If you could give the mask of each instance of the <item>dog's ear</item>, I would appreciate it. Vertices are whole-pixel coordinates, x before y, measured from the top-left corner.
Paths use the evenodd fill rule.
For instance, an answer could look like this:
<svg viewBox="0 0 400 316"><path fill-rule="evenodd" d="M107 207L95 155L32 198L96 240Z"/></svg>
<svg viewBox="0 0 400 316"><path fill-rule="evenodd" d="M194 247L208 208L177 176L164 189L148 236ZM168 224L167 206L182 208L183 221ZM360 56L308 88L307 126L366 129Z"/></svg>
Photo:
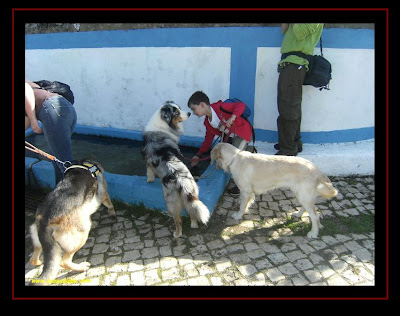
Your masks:
<svg viewBox="0 0 400 316"><path fill-rule="evenodd" d="M172 107L167 104L163 106L160 111L161 118L167 122L170 122L172 118Z"/></svg>
<svg viewBox="0 0 400 316"><path fill-rule="evenodd" d="M211 164L215 162L217 160L221 158L221 151L220 153L221 148L220 144L216 144L218 145L216 146L212 149L210 157L211 159Z"/></svg>
<svg viewBox="0 0 400 316"><path fill-rule="evenodd" d="M214 148L211 150L210 157L210 164L213 164L215 162L216 148Z"/></svg>

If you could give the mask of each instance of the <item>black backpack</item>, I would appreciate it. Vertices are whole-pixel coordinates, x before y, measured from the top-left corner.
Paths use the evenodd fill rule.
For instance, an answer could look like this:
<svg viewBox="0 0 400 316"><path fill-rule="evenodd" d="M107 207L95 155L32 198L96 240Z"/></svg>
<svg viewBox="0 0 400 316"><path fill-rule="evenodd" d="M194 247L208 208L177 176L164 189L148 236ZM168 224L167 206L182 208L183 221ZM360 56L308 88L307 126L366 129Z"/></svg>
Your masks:
<svg viewBox="0 0 400 316"><path fill-rule="evenodd" d="M303 85L311 85L321 90L324 89L330 90L329 87L329 83L332 77L331 74L332 69L330 62L323 57L318 55L313 55L311 61L309 64L309 70L306 75Z"/></svg>
<svg viewBox="0 0 400 316"><path fill-rule="evenodd" d="M332 73L332 68L329 61L323 57L322 46L322 36L320 39L320 47L321 55L307 55L301 52L295 51L282 54L281 60L290 55L295 55L303 58L308 60L309 64L309 69L306 74L305 81L304 79L303 85L310 85L314 87L319 88L319 90L325 89L329 90L329 83L332 78L331 71Z"/></svg>
<svg viewBox="0 0 400 316"><path fill-rule="evenodd" d="M56 93L62 96L68 100L71 104L74 104L74 97L73 93L70 88L70 86L64 83L57 81L53 81L53 82L46 80L42 80L40 81L33 81L40 86L40 88L46 90L50 92Z"/></svg>

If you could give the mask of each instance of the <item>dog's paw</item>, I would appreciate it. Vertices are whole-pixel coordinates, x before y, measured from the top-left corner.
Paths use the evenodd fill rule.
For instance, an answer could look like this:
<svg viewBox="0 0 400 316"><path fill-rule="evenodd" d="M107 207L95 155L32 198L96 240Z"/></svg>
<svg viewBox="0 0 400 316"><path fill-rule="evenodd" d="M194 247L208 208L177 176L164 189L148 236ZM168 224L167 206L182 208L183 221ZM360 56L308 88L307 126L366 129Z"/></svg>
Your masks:
<svg viewBox="0 0 400 316"><path fill-rule="evenodd" d="M79 264L77 264L77 266L78 270L75 271L85 271L89 269L91 264L92 263L87 262L83 262Z"/></svg>
<svg viewBox="0 0 400 316"><path fill-rule="evenodd" d="M28 262L33 266L37 266L42 265L42 261L40 259L34 260L32 259Z"/></svg>
<svg viewBox="0 0 400 316"><path fill-rule="evenodd" d="M240 212L236 212L231 215L231 216L233 219L240 220L242 219L242 214Z"/></svg>
<svg viewBox="0 0 400 316"><path fill-rule="evenodd" d="M182 236L182 233L178 233L178 235L175 231L173 234L174 238L176 238L176 239Z"/></svg>
<svg viewBox="0 0 400 316"><path fill-rule="evenodd" d="M292 214L292 217L294 217L298 219L300 219L302 216L304 212L303 208L302 210L301 210L297 212Z"/></svg>
<svg viewBox="0 0 400 316"><path fill-rule="evenodd" d="M148 177L147 179L147 183L151 183L154 182L155 178L153 177Z"/></svg>
<svg viewBox="0 0 400 316"><path fill-rule="evenodd" d="M199 228L198 223L196 220L192 220L194 221L191 221L191 228L195 229L198 228Z"/></svg>
<svg viewBox="0 0 400 316"><path fill-rule="evenodd" d="M307 235L308 238L313 239L318 238L318 233L310 231Z"/></svg>
<svg viewBox="0 0 400 316"><path fill-rule="evenodd" d="M110 216L115 217L116 217L116 215L114 207L112 207L108 209L108 212Z"/></svg>

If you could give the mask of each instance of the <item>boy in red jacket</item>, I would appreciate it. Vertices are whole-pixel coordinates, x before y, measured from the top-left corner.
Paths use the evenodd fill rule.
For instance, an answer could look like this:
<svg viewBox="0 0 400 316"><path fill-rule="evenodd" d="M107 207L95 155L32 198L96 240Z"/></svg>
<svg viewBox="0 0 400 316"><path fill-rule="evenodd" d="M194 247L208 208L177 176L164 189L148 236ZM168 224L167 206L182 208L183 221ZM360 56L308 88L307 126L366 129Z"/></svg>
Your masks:
<svg viewBox="0 0 400 316"><path fill-rule="evenodd" d="M188 99L188 105L192 112L199 117L206 116L204 122L206 129L205 139L202 145L196 155L191 158L191 167L196 166L199 161L199 157L211 150L211 146L215 136L221 136L224 129L228 128L231 134L228 141L234 146L242 150L246 149L247 145L250 141L252 136L252 127L248 121L241 117L246 107L246 105L242 102L225 103L220 100L212 104L211 105L207 95L201 91L197 91ZM233 182L233 187L227 190L230 194L237 195L239 194L239 190ZM225 138L225 134L221 137Z"/></svg>

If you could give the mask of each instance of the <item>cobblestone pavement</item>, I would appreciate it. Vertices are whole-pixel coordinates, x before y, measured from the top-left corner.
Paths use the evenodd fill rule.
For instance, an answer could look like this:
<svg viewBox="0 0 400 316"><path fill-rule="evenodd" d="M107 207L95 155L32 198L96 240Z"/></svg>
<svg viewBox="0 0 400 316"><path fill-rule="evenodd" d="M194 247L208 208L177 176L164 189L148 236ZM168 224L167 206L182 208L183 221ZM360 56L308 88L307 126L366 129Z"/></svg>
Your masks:
<svg viewBox="0 0 400 316"><path fill-rule="evenodd" d="M86 244L74 257L75 262L89 261L91 265L87 271L80 273L59 269L58 284L103 285L273 285L281 286L310 285L374 285L375 255L374 220L374 177L331 177L333 184L340 192L336 198L329 200L318 198L316 203L321 215L321 222L324 226L318 239L309 239L305 236L310 229L309 216L305 212L300 220L294 220L291 215L299 209L299 205L290 190L277 189L258 197L249 211L240 222L229 217L239 206L239 197L232 197L225 191L207 226L201 225L199 229L190 229L190 219L184 219L182 238L173 239L174 224L172 218L160 212L135 208L115 202L117 219L110 218L103 207L92 215L93 225ZM40 275L42 267L33 267L28 263L32 250L28 226L33 222L35 209L45 195L27 190L25 196L26 219L25 278L27 284L31 279Z"/></svg>

